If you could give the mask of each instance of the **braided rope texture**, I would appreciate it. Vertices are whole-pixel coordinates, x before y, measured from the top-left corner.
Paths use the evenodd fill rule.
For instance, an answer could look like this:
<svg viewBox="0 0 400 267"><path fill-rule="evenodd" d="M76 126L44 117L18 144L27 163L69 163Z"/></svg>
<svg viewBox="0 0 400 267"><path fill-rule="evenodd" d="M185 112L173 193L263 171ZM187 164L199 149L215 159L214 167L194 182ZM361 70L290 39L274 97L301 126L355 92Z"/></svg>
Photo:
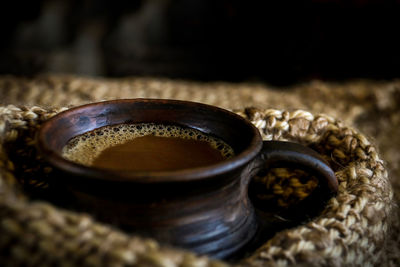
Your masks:
<svg viewBox="0 0 400 267"><path fill-rule="evenodd" d="M113 80L104 82L74 78L41 78L32 82L7 77L0 80L0 88L6 88L5 101L23 103L27 95L31 96L28 100L47 107L3 105L0 109L0 264L7 266L17 265L44 266L51 265L82 266L226 266L233 263L221 262L187 252L159 245L156 241L133 236L93 220L89 215L63 210L49 203L30 199L21 189L16 173L20 167L10 159L6 148L22 142L18 147L27 150L34 145L34 138L26 132L34 132L44 120L63 110L65 108L50 108L49 102L56 106L81 103L116 97L151 97L185 99L223 106L233 105L240 108L236 112L250 120L260 131L264 140L290 140L309 145L317 150L334 166L340 184L338 195L330 200L326 208L319 216L304 224L278 233L250 256L234 265L251 266L321 265L334 266L374 266L382 259L393 213L392 190L385 167L375 148L363 134L328 115L316 114L300 110L291 111L261 108L263 107L242 109L245 104L260 101L263 88L253 88L255 96L245 89L234 94L231 89L203 89L190 86L186 89L174 89L167 80L165 89L162 84L148 88L131 84L139 82ZM69 86L77 81L80 86Z"/></svg>

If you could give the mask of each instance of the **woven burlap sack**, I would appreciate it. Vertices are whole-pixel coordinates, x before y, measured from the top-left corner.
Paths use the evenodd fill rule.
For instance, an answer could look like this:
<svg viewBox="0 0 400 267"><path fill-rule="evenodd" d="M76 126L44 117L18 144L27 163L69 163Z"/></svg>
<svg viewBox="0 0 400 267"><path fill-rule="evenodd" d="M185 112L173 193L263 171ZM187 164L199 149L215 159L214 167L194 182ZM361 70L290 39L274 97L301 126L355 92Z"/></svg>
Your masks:
<svg viewBox="0 0 400 267"><path fill-rule="evenodd" d="M288 265L325 265L332 266L355 265L369 266L378 264L384 249L392 211L392 191L384 165L375 148L363 134L329 116L298 110L289 111L265 108L255 108L239 109L235 111L255 124L265 140L289 140L312 146L316 149L334 166L339 183L339 191L336 197L332 198L320 215L301 225L279 232L250 256L240 261L227 263L160 245L154 240L143 239L95 221L89 215L65 210L50 203L30 198L22 188L41 186L40 177L32 177L38 174L45 175L50 172L36 155L34 134L43 121L64 109L27 105L21 106L5 105L0 108L0 235L0 264L7 266L18 265L44 266L51 265L90 266L220 266L233 264L251 266ZM108 95L114 98L125 97L153 97L185 99L223 106L235 104L241 108L246 102L241 94L233 96L231 91L218 90L214 92L191 89L185 90L164 87L161 82L158 87L132 87L132 83L111 81L85 84L93 87L85 87L80 79L68 79L68 87L65 83L51 85L52 91L35 87L23 82L25 90L16 90L8 78L9 93L7 97L15 99L15 103L28 96L39 104L54 102L54 107L93 101L102 96ZM31 161L22 163L15 161L9 154L14 149L17 154L23 154ZM45 79L38 83L55 81ZM253 90L256 95L261 91ZM250 97L255 97L250 93L246 94Z"/></svg>

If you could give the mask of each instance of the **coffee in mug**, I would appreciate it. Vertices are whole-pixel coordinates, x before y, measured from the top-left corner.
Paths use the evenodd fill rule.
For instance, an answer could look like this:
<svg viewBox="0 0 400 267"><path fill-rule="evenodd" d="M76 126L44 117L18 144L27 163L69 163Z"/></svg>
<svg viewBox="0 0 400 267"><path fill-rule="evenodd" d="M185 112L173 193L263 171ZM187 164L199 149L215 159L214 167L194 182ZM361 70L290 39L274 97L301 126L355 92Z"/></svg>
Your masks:
<svg viewBox="0 0 400 267"><path fill-rule="evenodd" d="M211 165L230 158L234 155L233 149L226 143L222 140L218 138L188 127L183 127L176 125L167 125L151 123L141 123L139 124L122 124L103 127L83 134L73 138L68 143L62 150L62 156L67 159L77 163L92 167L116 170L133 171L167 171L194 168Z"/></svg>

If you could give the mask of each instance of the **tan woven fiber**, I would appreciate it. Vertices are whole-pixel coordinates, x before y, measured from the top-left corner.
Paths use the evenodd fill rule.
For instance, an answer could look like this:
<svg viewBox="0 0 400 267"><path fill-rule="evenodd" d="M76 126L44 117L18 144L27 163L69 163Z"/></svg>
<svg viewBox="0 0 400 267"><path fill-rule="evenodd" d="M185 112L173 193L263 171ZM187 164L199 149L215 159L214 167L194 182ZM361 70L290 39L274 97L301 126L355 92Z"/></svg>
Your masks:
<svg viewBox="0 0 400 267"><path fill-rule="evenodd" d="M58 264L68 266L216 266L227 264L171 248L166 248L151 240L143 240L94 221L88 215L62 210L48 203L30 200L19 188L17 170L25 168L11 161L6 147L25 147L27 152L35 146L32 135L43 120L59 112L61 108L52 109L48 106L59 107L104 99L136 97L154 97L192 100L237 109L237 113L251 120L259 129L265 140L291 140L310 145L317 150L336 167L336 174L340 183L338 195L330 200L326 208L320 216L303 225L278 233L249 257L235 264L250 266L289 265L294 264L340 266L349 265L370 266L379 264L384 259L388 263L385 246L393 213L392 190L384 165L375 148L363 134L329 116L300 110L285 110L269 109L273 101L277 100L276 107L283 104L298 108L305 104L292 93L271 90L254 84L241 89L239 85L214 84L210 85L178 81L141 79L102 80L58 76L54 77L41 77L30 80L7 77L0 78L0 94L5 105L0 108L0 228L0 265L20 265L44 266ZM360 104L349 108L338 103L336 112L348 112L347 120L352 121L361 114ZM244 110L243 107L251 105L259 107ZM24 104L19 107L5 104ZM46 108L33 106L35 103Z"/></svg>

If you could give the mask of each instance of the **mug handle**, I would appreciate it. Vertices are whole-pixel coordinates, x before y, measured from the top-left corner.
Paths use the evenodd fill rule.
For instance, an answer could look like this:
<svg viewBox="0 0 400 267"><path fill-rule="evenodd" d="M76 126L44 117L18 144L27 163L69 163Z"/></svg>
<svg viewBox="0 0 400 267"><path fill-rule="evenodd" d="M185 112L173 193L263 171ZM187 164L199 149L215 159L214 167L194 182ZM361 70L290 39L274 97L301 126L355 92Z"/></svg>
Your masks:
<svg viewBox="0 0 400 267"><path fill-rule="evenodd" d="M295 211L291 210L287 215L292 218L298 215L304 214L308 212L313 213L320 210L323 205L328 200L338 191L338 181L333 171L325 160L314 150L303 145L291 142L277 141L263 141L263 147L254 165L253 174L265 169L281 167L286 167L300 169L306 171L318 178L318 184L311 194L297 204ZM251 183L250 185L249 194L251 194Z"/></svg>

